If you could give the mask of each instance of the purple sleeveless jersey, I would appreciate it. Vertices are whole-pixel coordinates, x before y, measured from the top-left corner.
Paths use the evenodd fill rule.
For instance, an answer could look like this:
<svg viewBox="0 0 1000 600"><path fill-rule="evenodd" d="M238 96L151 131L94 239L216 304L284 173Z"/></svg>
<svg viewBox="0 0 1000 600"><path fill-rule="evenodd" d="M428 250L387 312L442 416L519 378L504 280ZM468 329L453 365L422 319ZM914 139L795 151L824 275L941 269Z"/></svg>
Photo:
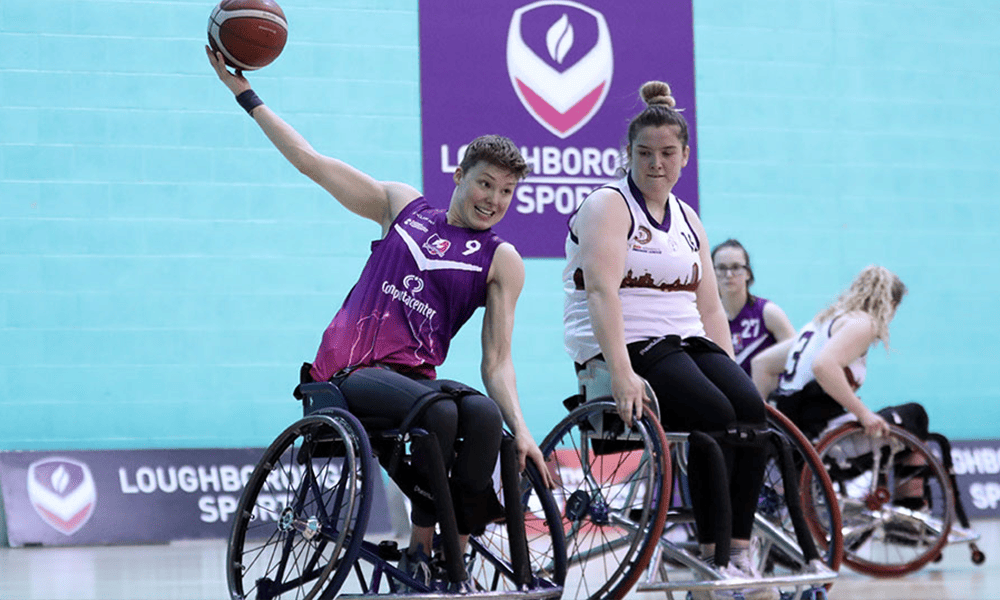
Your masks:
<svg viewBox="0 0 1000 600"><path fill-rule="evenodd" d="M372 252L360 277L325 332L312 368L312 377L323 382L344 368L380 364L390 365L404 373L420 377L435 378L435 367L443 362L452 338L478 307L485 306L488 272L496 249L503 241L489 230L480 231L448 225L445 210L431 208L423 198L418 198L406 206L395 219L385 237L372 243Z"/></svg>
<svg viewBox="0 0 1000 600"><path fill-rule="evenodd" d="M775 344L777 340L770 331L766 329L763 314L764 307L769 301L758 297L753 297L753 301L746 303L736 317L729 322L736 362L750 375L751 369L751 359L765 349Z"/></svg>

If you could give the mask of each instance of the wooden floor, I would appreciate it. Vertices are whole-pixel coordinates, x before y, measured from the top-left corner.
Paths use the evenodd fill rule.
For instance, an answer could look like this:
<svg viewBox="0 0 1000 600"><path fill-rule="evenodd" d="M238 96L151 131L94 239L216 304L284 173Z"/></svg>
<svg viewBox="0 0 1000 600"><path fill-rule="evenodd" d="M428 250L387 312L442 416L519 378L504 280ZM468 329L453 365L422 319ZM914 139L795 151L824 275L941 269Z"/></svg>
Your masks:
<svg viewBox="0 0 1000 600"><path fill-rule="evenodd" d="M225 542L220 540L190 542L177 542L165 545L57 548L0 548L0 600L224 600L228 595L224 568ZM947 547L942 562L900 579L875 579L855 573L845 568L830 594L830 600L882 599L889 600L1000 600L1000 521L977 521L972 524L983 537L978 546L988 555L983 566L972 566L966 545ZM657 594L635 594L636 598L663 597Z"/></svg>

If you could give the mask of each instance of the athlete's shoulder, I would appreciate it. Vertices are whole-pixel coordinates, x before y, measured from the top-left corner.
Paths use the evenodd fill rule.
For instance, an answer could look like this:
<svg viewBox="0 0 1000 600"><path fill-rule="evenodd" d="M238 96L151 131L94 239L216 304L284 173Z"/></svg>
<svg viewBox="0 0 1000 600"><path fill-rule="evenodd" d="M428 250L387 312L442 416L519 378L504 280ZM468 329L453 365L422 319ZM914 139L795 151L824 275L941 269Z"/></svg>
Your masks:
<svg viewBox="0 0 1000 600"><path fill-rule="evenodd" d="M513 244L501 241L494 252L488 275L489 281L499 283L503 285L513 285L519 289L523 286L525 275L525 269L523 259Z"/></svg>
<svg viewBox="0 0 1000 600"><path fill-rule="evenodd" d="M669 200L675 203L679 208L685 217L693 224L701 225L701 221L699 216L693 207L685 201L671 193L669 197Z"/></svg>
<svg viewBox="0 0 1000 600"><path fill-rule="evenodd" d="M693 207L686 201L675 194L671 193L670 198L677 203L677 205L683 209L692 213L696 213Z"/></svg>
<svg viewBox="0 0 1000 600"><path fill-rule="evenodd" d="M848 326L860 328L867 327L874 330L875 321L871 315L863 311L857 310L844 313L838 319L840 326Z"/></svg>
<svg viewBox="0 0 1000 600"><path fill-rule="evenodd" d="M422 233L426 233L435 226L437 219L434 213L437 209L432 209L423 196L414 199L401 209L393 222L393 227L401 227L407 230L414 230Z"/></svg>
<svg viewBox="0 0 1000 600"><path fill-rule="evenodd" d="M388 205L388 222L392 223L398 220L400 214L407 211L417 202L423 200L422 194L417 190L407 184L396 182L387 182L383 184L386 193Z"/></svg>
<svg viewBox="0 0 1000 600"><path fill-rule="evenodd" d="M869 340L869 344L874 342L876 338L875 322L872 316L863 311L850 311L839 315L833 318L829 323L829 335L861 340Z"/></svg>

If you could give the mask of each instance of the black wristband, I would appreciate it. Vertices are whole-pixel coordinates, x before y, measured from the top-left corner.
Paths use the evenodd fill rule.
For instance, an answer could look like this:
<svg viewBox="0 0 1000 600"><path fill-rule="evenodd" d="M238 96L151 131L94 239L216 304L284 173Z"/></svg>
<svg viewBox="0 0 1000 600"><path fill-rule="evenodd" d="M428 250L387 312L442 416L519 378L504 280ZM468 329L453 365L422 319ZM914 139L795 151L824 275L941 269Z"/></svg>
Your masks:
<svg viewBox="0 0 1000 600"><path fill-rule="evenodd" d="M249 89L236 96L236 100L239 104L247 113L252 115L252 110L258 106L262 105L263 102L252 89Z"/></svg>

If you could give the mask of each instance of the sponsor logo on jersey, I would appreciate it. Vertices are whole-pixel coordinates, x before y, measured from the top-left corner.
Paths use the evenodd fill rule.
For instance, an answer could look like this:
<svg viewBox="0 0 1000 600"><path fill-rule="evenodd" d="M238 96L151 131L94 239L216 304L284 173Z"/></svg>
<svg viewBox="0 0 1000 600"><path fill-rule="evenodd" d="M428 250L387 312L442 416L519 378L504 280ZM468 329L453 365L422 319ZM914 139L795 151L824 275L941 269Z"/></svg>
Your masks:
<svg viewBox="0 0 1000 600"><path fill-rule="evenodd" d="M89 520L95 509L97 498L96 486L88 466L81 462L67 458L52 457L34 462L29 466L27 476L27 489L30 501L37 514L49 525L58 531L68 536L76 532Z"/></svg>
<svg viewBox="0 0 1000 600"><path fill-rule="evenodd" d="M423 244L423 248L430 253L439 257L443 257L451 245L450 241L440 237L435 233L430 236Z"/></svg>
<svg viewBox="0 0 1000 600"><path fill-rule="evenodd" d="M432 308L425 302L417 298L415 294L421 291L424 287L424 283L422 279L413 275L408 275L404 279L402 284L404 289L397 288L396 285L388 281L384 281L381 287L382 292L388 296L394 301L400 301L407 307L431 320L436 313L436 309ZM408 289L412 286L412 290Z"/></svg>
<svg viewBox="0 0 1000 600"><path fill-rule="evenodd" d="M403 281L403 287L413 293L417 293L423 290L424 284L422 278L414 275L407 275Z"/></svg>
<svg viewBox="0 0 1000 600"><path fill-rule="evenodd" d="M418 222L412 218L408 218L404 221L406 225L422 232L426 233L428 230L426 226Z"/></svg>
<svg viewBox="0 0 1000 600"><path fill-rule="evenodd" d="M610 87L614 66L610 32L604 15L580 3L566 0L541 0L515 10L510 22L507 45L507 68L514 89L523 106L541 125L560 138L566 139L586 124L601 107Z"/></svg>

